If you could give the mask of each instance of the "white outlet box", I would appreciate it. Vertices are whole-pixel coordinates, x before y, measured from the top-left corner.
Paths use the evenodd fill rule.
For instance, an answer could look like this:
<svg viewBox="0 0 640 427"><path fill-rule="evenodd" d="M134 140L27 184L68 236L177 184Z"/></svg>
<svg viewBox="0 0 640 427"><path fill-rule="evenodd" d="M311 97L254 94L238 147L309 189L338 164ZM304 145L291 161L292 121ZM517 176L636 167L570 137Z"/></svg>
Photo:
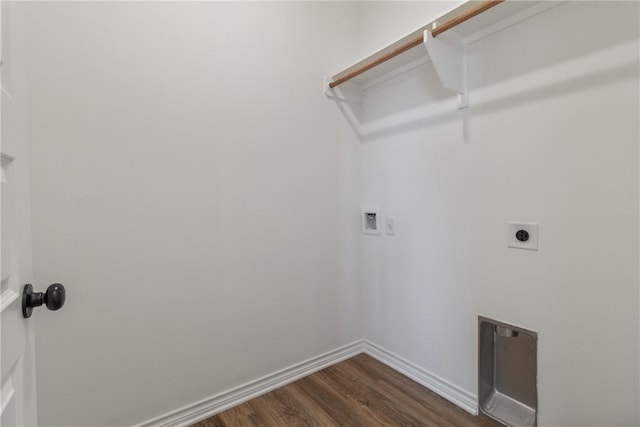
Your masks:
<svg viewBox="0 0 640 427"><path fill-rule="evenodd" d="M538 250L538 223L526 223L508 222L508 234L507 239L508 247L531 250Z"/></svg>
<svg viewBox="0 0 640 427"><path fill-rule="evenodd" d="M366 234L372 234L377 235L381 234L381 216L379 208L364 208L361 212L361 216L362 232Z"/></svg>

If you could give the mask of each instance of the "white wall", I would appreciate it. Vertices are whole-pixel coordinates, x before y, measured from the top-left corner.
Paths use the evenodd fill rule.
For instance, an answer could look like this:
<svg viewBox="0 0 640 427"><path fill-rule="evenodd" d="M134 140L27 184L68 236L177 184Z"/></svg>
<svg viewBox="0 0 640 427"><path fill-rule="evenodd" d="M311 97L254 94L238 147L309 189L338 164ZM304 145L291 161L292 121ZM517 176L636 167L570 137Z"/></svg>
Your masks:
<svg viewBox="0 0 640 427"><path fill-rule="evenodd" d="M538 331L539 419L541 426L637 426L639 393L638 349L639 141L639 10L636 2L567 2L545 13L474 44L470 49L470 109L458 111L455 98L440 87L430 63L366 91L362 118L365 135L362 147L362 205L381 206L384 215L396 217L397 236L362 236L366 338L476 395L477 315L483 315ZM540 250L536 252L506 248L507 224L510 220L540 223ZM374 38L387 7L365 3L361 28ZM607 22L607 31L593 31Z"/></svg>
<svg viewBox="0 0 640 427"><path fill-rule="evenodd" d="M321 89L323 78L356 54L356 5L348 3L113 3L53 2L28 5L30 92L29 126L33 160L34 262L39 289L56 280L67 285L67 305L56 314L40 309L36 314L40 425L117 426L144 421L362 338L358 261L358 142L334 103L326 100Z"/></svg>
<svg viewBox="0 0 640 427"><path fill-rule="evenodd" d="M359 48L361 57L371 54L379 49L392 43L426 24L435 20L463 3L467 0L448 0L446 1L360 1L358 11ZM353 58L345 64L345 66L353 64Z"/></svg>

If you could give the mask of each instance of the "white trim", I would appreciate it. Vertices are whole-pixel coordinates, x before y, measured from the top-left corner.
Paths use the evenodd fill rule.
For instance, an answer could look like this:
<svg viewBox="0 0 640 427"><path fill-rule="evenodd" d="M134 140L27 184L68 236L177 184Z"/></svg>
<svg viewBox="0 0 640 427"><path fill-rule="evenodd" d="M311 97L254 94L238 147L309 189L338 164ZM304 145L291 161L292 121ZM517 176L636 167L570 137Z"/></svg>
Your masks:
<svg viewBox="0 0 640 427"><path fill-rule="evenodd" d="M371 80L361 84L361 89L365 91L386 81L408 72L416 68L427 64L431 62L431 60L427 54L425 56L412 61L406 64L396 68L375 78L371 79Z"/></svg>
<svg viewBox="0 0 640 427"><path fill-rule="evenodd" d="M11 156L5 153L0 153L0 162L2 167L4 168L10 164L11 162L15 160L14 157Z"/></svg>
<svg viewBox="0 0 640 427"><path fill-rule="evenodd" d="M307 360L232 389L178 409L148 421L138 424L137 427L167 427L188 426L208 418L252 399L352 357L362 353L367 354L439 395L473 415L478 415L477 396L393 353L367 340L363 339Z"/></svg>
<svg viewBox="0 0 640 427"><path fill-rule="evenodd" d="M515 14L510 16L471 35L465 38L465 42L469 45L473 44L496 33L504 30L521 22L532 18L567 1L568 0L560 0L558 1L543 1Z"/></svg>
<svg viewBox="0 0 640 427"><path fill-rule="evenodd" d="M13 290L9 289L4 292L0 294L0 313L4 312L10 305L20 298L20 294Z"/></svg>
<svg viewBox="0 0 640 427"><path fill-rule="evenodd" d="M1 169L0 182L5 183L7 183L7 169L10 164L14 161L13 157L4 153L0 153L0 163Z"/></svg>
<svg viewBox="0 0 640 427"><path fill-rule="evenodd" d="M374 358L411 379L415 381L470 413L474 415L478 414L477 396L434 374L367 340L363 340L364 353Z"/></svg>
<svg viewBox="0 0 640 427"><path fill-rule="evenodd" d="M363 352L363 345L361 340L312 358L227 391L218 394L142 423L137 426L142 427L160 427L187 426L210 417L216 414L295 381L330 366L352 357Z"/></svg>

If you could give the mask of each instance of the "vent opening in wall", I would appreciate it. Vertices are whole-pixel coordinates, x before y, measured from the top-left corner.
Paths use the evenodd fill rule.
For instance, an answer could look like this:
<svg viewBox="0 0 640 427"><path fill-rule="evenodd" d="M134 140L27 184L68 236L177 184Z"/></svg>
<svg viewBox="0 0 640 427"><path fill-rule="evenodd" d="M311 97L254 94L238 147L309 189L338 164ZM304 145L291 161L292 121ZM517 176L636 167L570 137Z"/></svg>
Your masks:
<svg viewBox="0 0 640 427"><path fill-rule="evenodd" d="M490 319L479 316L478 393L480 410L487 415L508 426L533 427L537 425L537 334L531 331Z"/></svg>
<svg viewBox="0 0 640 427"><path fill-rule="evenodd" d="M380 214L379 209L363 209L361 213L362 221L362 229L363 233L370 234L380 234Z"/></svg>

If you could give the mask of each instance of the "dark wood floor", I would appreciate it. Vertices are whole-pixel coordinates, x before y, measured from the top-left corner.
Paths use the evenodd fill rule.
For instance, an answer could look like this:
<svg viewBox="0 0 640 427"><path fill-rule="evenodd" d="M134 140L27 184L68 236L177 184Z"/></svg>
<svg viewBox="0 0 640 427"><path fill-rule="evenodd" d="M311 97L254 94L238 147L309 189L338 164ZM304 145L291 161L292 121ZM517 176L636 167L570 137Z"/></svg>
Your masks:
<svg viewBox="0 0 640 427"><path fill-rule="evenodd" d="M194 425L196 427L249 426L360 426L366 427L383 426L497 427L502 425L487 418L473 416L432 392L367 355L361 354L352 358L240 405Z"/></svg>

